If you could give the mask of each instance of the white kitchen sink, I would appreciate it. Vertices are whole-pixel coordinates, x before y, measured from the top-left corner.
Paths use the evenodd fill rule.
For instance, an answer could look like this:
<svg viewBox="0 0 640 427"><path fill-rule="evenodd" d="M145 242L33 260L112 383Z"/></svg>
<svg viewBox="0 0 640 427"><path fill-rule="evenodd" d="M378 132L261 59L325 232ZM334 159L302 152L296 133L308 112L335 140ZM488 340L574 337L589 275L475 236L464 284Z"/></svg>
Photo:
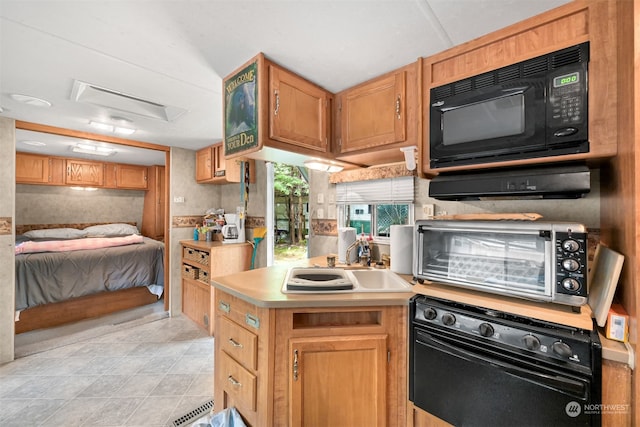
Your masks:
<svg viewBox="0 0 640 427"><path fill-rule="evenodd" d="M366 292L411 292L411 285L394 272L386 269L376 269L372 268L352 269L313 267L294 267L289 269L282 288L282 292L287 293L343 293Z"/></svg>

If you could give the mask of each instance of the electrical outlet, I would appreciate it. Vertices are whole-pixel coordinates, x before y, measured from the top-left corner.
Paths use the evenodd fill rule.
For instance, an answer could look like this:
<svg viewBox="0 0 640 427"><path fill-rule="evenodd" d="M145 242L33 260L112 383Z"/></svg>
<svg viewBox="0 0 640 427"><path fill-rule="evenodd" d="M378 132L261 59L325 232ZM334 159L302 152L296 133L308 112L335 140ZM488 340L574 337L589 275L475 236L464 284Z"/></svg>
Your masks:
<svg viewBox="0 0 640 427"><path fill-rule="evenodd" d="M183 203L185 202L185 198L182 196L177 196L173 198L174 203Z"/></svg>
<svg viewBox="0 0 640 427"><path fill-rule="evenodd" d="M435 205L433 204L424 204L422 207L423 212L424 216L428 219L433 218L435 213Z"/></svg>

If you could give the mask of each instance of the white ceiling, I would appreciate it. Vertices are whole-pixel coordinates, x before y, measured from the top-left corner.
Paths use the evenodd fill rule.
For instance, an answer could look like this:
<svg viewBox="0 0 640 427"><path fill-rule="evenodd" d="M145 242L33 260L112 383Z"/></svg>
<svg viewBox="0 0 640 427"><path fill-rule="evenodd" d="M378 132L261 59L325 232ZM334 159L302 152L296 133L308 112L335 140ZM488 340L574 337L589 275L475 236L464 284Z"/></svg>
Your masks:
<svg viewBox="0 0 640 427"><path fill-rule="evenodd" d="M0 98L1 116L77 130L99 133L87 124L91 120L113 123L113 116L126 117L137 130L130 139L195 150L222 140L222 78L260 52L278 63L334 93L407 64L568 2L564 0L283 0L240 1L228 0L86 0L82 1L50 0L0 0ZM172 122L153 119L71 100L74 79L158 103L188 110ZM9 94L22 94L42 98L52 103L50 109L16 102ZM119 154L109 161L145 163L138 153L117 158ZM25 151L22 134L17 134L17 150ZM47 141L49 149L57 144L53 141Z"/></svg>

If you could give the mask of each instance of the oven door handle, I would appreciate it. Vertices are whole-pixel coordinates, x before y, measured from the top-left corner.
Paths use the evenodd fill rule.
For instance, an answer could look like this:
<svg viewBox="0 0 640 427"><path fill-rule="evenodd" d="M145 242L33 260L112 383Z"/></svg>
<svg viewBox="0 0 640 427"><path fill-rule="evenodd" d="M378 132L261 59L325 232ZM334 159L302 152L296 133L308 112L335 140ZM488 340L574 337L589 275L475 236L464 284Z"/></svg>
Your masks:
<svg viewBox="0 0 640 427"><path fill-rule="evenodd" d="M443 351L455 356L471 361L475 361L484 364L489 364L501 369L510 375L573 395L580 398L584 398L587 394L586 385L582 382L555 375L550 375L540 372L534 372L523 369L503 361L498 360L494 358L484 356L466 350L434 337L421 331L417 331L418 343L429 346L438 351Z"/></svg>

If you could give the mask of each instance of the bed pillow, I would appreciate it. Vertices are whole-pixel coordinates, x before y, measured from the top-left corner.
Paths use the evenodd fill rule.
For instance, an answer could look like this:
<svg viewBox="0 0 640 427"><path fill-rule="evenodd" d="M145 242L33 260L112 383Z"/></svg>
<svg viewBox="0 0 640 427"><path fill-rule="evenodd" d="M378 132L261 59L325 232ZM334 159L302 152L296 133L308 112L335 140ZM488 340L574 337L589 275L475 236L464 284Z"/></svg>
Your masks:
<svg viewBox="0 0 640 427"><path fill-rule="evenodd" d="M115 223L111 224L107 224L90 226L84 229L88 236L102 236L106 237L117 236L123 236L135 234L139 234L137 227L133 225L121 223Z"/></svg>
<svg viewBox="0 0 640 427"><path fill-rule="evenodd" d="M71 239L82 238L87 236L87 231L71 228L53 228L51 229L47 229L31 230L24 233L24 237L25 236L31 239L41 239L45 238L58 239Z"/></svg>

